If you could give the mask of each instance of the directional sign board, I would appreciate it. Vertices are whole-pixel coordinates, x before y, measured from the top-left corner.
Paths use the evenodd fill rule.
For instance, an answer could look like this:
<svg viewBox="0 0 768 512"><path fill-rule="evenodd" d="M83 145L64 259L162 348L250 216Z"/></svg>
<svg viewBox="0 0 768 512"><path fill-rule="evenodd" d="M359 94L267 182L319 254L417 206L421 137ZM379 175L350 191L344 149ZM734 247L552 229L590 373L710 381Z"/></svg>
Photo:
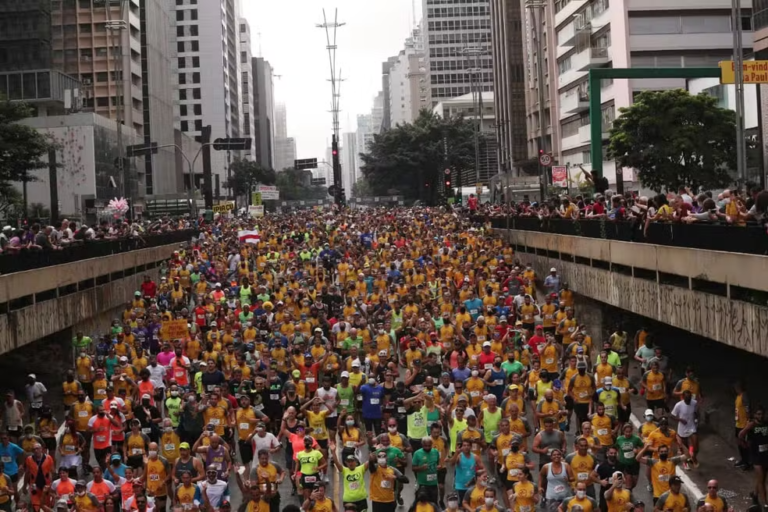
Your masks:
<svg viewBox="0 0 768 512"><path fill-rule="evenodd" d="M213 143L213 149L218 151L229 150L250 150L251 148L252 138L216 138Z"/></svg>
<svg viewBox="0 0 768 512"><path fill-rule="evenodd" d="M224 213L228 212L233 211L235 206L234 202L230 201L226 202L216 205L212 205L212 211L215 213Z"/></svg>
<svg viewBox="0 0 768 512"><path fill-rule="evenodd" d="M134 157L141 156L149 154L158 154L158 144L155 142L147 144L142 144L127 146L126 149L126 157Z"/></svg>
<svg viewBox="0 0 768 512"><path fill-rule="evenodd" d="M294 162L294 168L298 170L316 169L318 166L317 158L312 158L308 159L296 159Z"/></svg>
<svg viewBox="0 0 768 512"><path fill-rule="evenodd" d="M550 166L553 162L551 154L543 153L539 156L539 163L543 166Z"/></svg>
<svg viewBox="0 0 768 512"><path fill-rule="evenodd" d="M761 61L743 61L743 82L746 84L763 84L768 83L768 61L763 60ZM734 61L720 61L719 65L721 72L720 84L734 84L736 81L736 73Z"/></svg>
<svg viewBox="0 0 768 512"><path fill-rule="evenodd" d="M313 178L311 181L311 185L314 186L323 186L326 184L326 180L325 176L320 178Z"/></svg>

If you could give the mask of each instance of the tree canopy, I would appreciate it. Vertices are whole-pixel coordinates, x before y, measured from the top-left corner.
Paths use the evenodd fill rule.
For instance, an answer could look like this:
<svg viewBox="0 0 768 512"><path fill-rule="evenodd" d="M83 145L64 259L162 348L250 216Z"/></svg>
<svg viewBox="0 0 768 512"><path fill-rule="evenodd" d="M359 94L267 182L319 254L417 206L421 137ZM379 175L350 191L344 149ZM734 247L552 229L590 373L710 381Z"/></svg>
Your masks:
<svg viewBox="0 0 768 512"><path fill-rule="evenodd" d="M236 196L243 195L250 193L252 187L258 184L269 185L274 185L276 181L276 174L274 170L261 167L257 162L245 160L235 160L231 166L231 176L227 181L226 187L232 190Z"/></svg>
<svg viewBox="0 0 768 512"><path fill-rule="evenodd" d="M389 195L394 191L410 200L418 199L428 203L435 203L437 196L438 186L444 176L444 169L451 168L455 173L473 167L475 162L474 145L474 124L459 116L443 118L424 108L413 123L404 124L375 135L366 152L362 153L363 166L362 171L371 192L376 195Z"/></svg>
<svg viewBox="0 0 768 512"><path fill-rule="evenodd" d="M633 105L620 109L621 115L616 119L610 132L608 157L616 159L617 166L635 168L641 184L658 192L664 190L676 190L681 186L710 189L727 187L733 180L728 171L736 168L735 112L718 107L716 98L706 94L692 95L683 90L656 91L645 91L638 94Z"/></svg>
<svg viewBox="0 0 768 512"><path fill-rule="evenodd" d="M276 184L280 192L280 196L281 200L297 200L320 199L327 198L327 186L311 186L311 171L299 170L288 168L277 173L276 178Z"/></svg>
<svg viewBox="0 0 768 512"><path fill-rule="evenodd" d="M0 99L0 183L5 183L27 181L34 181L31 171L47 167L47 162L43 160L54 145L46 136L29 126L18 124L18 122L33 115L32 108L21 102L10 102Z"/></svg>

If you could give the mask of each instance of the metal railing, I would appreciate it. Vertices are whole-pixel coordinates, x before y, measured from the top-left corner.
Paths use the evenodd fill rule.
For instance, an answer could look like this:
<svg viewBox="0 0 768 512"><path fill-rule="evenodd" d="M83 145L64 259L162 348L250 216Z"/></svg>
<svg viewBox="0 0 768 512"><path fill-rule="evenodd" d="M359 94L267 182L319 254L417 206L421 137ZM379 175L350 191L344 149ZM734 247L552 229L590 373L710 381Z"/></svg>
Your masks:
<svg viewBox="0 0 768 512"><path fill-rule="evenodd" d="M534 217L511 217L508 225L506 217L494 217L489 219L493 228L543 232L563 235L670 246L695 249L763 255L768 255L768 235L763 227L753 223L741 226L719 223L696 223L690 224L655 222L650 224L644 233L644 225L637 221L611 221L603 219L583 219L575 220L548 218L542 219ZM483 223L483 218L478 216L475 220Z"/></svg>
<svg viewBox="0 0 768 512"><path fill-rule="evenodd" d="M101 257L143 249L187 242L198 233L193 230L183 230L157 234L144 235L140 238L128 238L113 240L92 240L74 244L61 250L38 250L26 249L14 254L8 253L0 254L0 274L7 274L74 262L92 258Z"/></svg>

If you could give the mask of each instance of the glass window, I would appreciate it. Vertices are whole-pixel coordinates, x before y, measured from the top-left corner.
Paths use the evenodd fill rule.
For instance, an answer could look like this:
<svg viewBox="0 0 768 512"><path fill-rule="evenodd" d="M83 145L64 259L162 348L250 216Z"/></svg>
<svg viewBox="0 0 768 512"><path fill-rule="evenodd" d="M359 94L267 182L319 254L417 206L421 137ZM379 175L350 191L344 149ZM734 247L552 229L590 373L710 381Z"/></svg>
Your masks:
<svg viewBox="0 0 768 512"><path fill-rule="evenodd" d="M202 108L201 104L195 104L194 106L193 104L193 109L194 115L202 115Z"/></svg>
<svg viewBox="0 0 768 512"><path fill-rule="evenodd" d="M179 21L183 21L184 19L184 10L176 10L176 20Z"/></svg>
<svg viewBox="0 0 768 512"><path fill-rule="evenodd" d="M715 16L709 15L707 16L686 16L682 17L682 29L683 33L727 33L731 32L729 16L725 15L721 16Z"/></svg>
<svg viewBox="0 0 768 512"><path fill-rule="evenodd" d="M631 17L629 20L629 31L630 35L644 35L667 34L676 34L681 32L680 21L680 16L654 16L652 17Z"/></svg>

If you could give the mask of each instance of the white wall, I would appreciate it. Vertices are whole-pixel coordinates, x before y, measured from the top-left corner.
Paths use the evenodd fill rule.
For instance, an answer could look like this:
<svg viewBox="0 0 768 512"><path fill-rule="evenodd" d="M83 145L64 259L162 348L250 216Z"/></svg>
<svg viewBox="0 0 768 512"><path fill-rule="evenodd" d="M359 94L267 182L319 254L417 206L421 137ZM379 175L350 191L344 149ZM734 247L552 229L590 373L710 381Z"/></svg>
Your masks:
<svg viewBox="0 0 768 512"><path fill-rule="evenodd" d="M721 84L718 78L700 78L688 80L688 89L691 94L697 94L705 90L717 87L722 92L724 92L724 99L721 103L721 107L735 110L736 106L736 102L735 85ZM744 95L745 117L744 116L745 129L754 128L758 126L757 86L752 84L746 84L744 87ZM718 92L718 89L714 89L712 92Z"/></svg>

